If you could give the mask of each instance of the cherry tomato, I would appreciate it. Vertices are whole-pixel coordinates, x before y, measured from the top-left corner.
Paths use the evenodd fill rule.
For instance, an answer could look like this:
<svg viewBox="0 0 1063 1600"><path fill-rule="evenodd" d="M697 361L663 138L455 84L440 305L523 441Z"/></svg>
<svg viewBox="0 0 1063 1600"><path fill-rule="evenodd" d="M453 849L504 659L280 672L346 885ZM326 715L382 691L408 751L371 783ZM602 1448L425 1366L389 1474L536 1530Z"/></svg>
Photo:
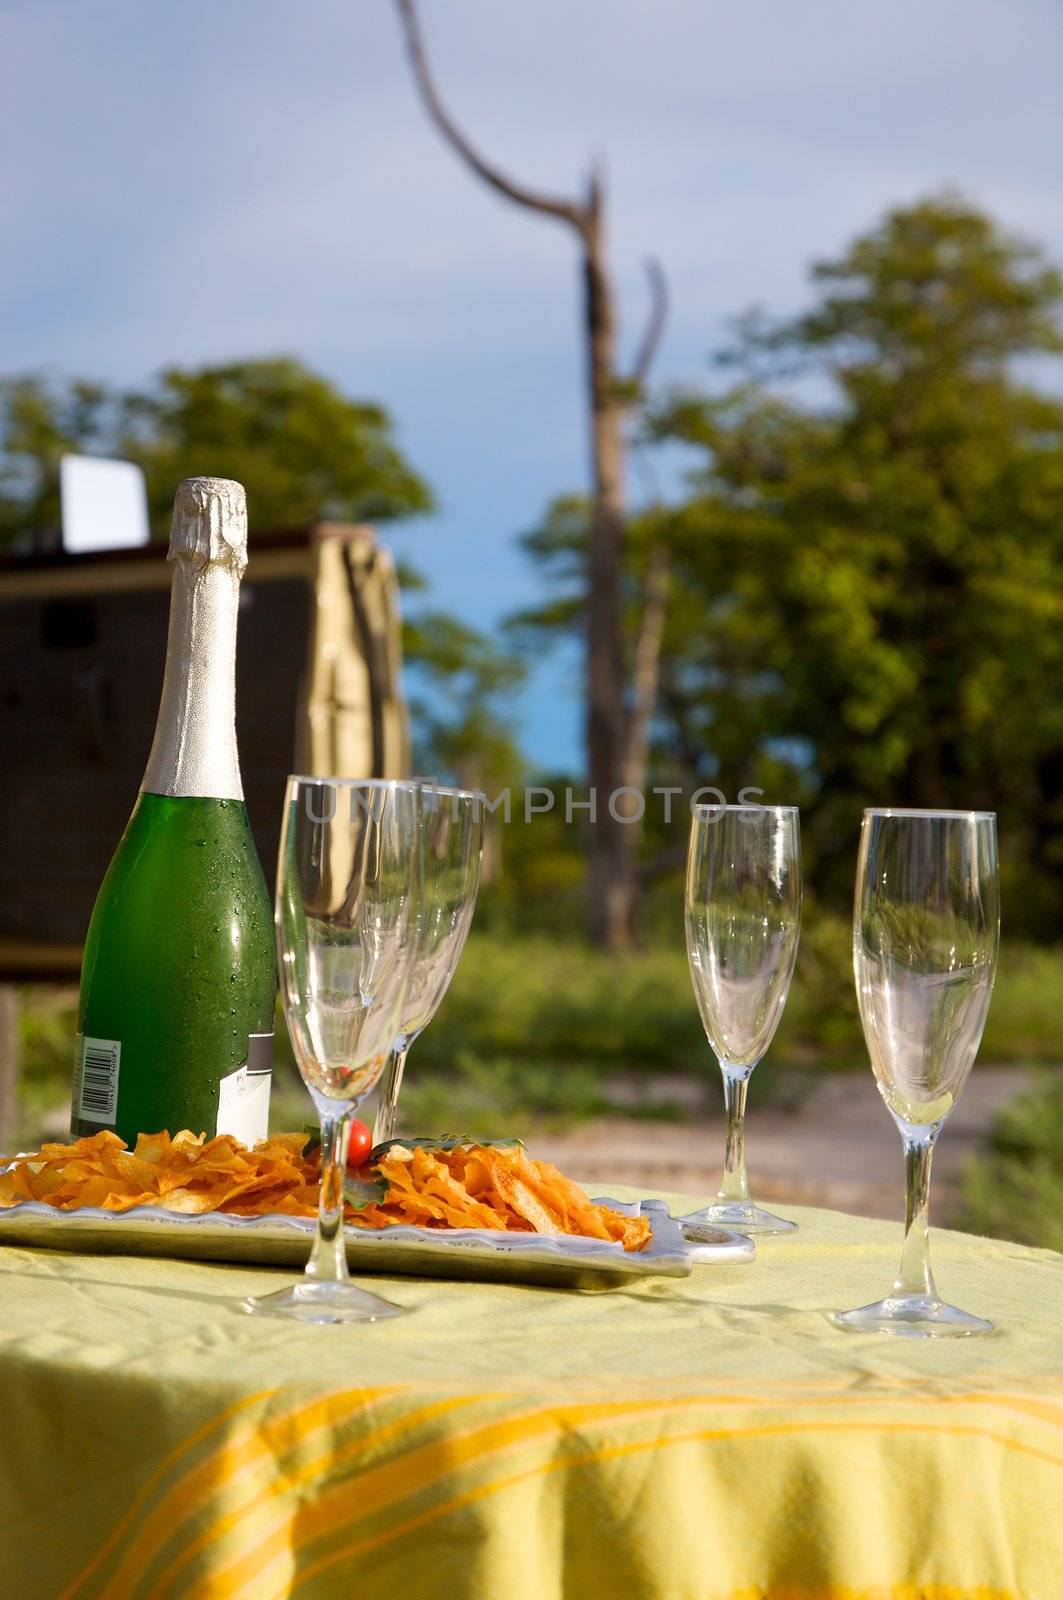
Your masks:
<svg viewBox="0 0 1063 1600"><path fill-rule="evenodd" d="M349 1170L355 1170L361 1167L368 1157L373 1145L372 1132L368 1125L359 1119L351 1119L347 1165Z"/></svg>

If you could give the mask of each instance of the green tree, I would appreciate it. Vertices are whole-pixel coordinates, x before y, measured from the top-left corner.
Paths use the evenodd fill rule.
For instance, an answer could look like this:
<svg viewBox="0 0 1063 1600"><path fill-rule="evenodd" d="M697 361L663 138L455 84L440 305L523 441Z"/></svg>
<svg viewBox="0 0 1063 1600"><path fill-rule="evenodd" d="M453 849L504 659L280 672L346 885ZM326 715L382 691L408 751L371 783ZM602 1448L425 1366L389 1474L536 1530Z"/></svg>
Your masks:
<svg viewBox="0 0 1063 1600"><path fill-rule="evenodd" d="M12 543L28 547L44 541L57 542L60 524L59 465L63 453L106 453L113 437L115 422L113 399L101 384L78 379L59 389L38 375L23 375L0 383L0 548Z"/></svg>
<svg viewBox="0 0 1063 1600"><path fill-rule="evenodd" d="M691 623L668 640L662 706L678 744L715 753L726 784L742 783L765 755L787 759L797 785L812 791L812 843L840 887L849 871L858 810L869 803L999 808L1006 861L1025 886L1012 916L1035 924L1056 914L1060 891L1049 870L1063 857L1063 714L1056 690L1063 659L1063 403L1033 383L1041 361L1063 351L1059 322L1063 282L1034 247L1009 237L962 199L946 195L894 211L841 257L813 269L822 297L808 314L778 325L747 318L728 358L744 379L722 396L677 396L657 413L656 436L692 446L701 456L688 501L673 514L670 545ZM834 398L818 408L778 381L812 369L828 377Z"/></svg>
<svg viewBox="0 0 1063 1600"><path fill-rule="evenodd" d="M252 523L259 528L304 525L317 519L379 522L431 509L430 491L402 455L393 438L390 418L381 406L345 397L332 383L291 357L245 361L193 370L167 368L150 390L125 396L121 410L120 452L144 466L153 521L161 531L167 526L174 485L187 475L213 474L233 477L245 484Z"/></svg>
<svg viewBox="0 0 1063 1600"><path fill-rule="evenodd" d="M167 368L148 389L119 392L80 378L61 385L30 374L0 384L0 540L34 540L59 526L59 460L66 451L116 455L137 462L145 471L153 530L159 538L167 535L174 488L186 476L213 475L237 478L247 490L252 530L304 525L319 519L383 521L431 509L431 493L396 445L388 413L377 405L349 398L326 379L292 358L276 357L196 369Z"/></svg>
<svg viewBox="0 0 1063 1600"><path fill-rule="evenodd" d="M406 623L403 636L407 658L414 664L422 687L410 695L410 706L416 729L415 757L420 771L443 779L454 778L464 787L485 789L492 796L499 789L520 781L524 761L513 737L507 702L524 677L524 663L490 638L445 612L425 611Z"/></svg>
<svg viewBox="0 0 1063 1600"><path fill-rule="evenodd" d="M670 577L661 640L650 765L655 782L715 782L732 796L746 783L806 806L806 848L820 885L840 903L851 893L852 855L860 809L870 802L999 809L1011 925L1046 932L1063 912L1063 712L1055 690L1063 664L1063 406L1047 386L1048 365L1063 349L1059 321L1063 282L1037 249L1002 232L992 220L958 197L946 195L894 210L837 259L813 268L817 299L807 314L775 324L761 314L740 320L737 341L718 358L725 383L668 397L650 416L649 439L686 448L691 464L686 493L667 513L657 506L630 519L626 533L623 614L629 663L638 652L655 552L666 550ZM512 619L517 639L534 650L579 629L587 506L570 496L556 501L523 545L545 581L547 599Z"/></svg>
<svg viewBox="0 0 1063 1600"><path fill-rule="evenodd" d="M295 359L278 357L194 369L167 368L150 388L120 393L81 379L58 384L30 374L0 383L0 541L32 545L59 528L59 460L68 451L124 456L145 470L153 532L166 537L175 486L186 476L207 474L237 478L247 489L251 532L329 520L381 522L431 509L431 491L399 450L385 409L350 397ZM520 768L519 753L502 720L501 697L519 679L521 665L483 635L440 612L428 612L407 625L406 650L418 687L412 704L418 759L444 774L457 774L469 781L511 781ZM415 569L403 564L399 576L407 594L424 587Z"/></svg>

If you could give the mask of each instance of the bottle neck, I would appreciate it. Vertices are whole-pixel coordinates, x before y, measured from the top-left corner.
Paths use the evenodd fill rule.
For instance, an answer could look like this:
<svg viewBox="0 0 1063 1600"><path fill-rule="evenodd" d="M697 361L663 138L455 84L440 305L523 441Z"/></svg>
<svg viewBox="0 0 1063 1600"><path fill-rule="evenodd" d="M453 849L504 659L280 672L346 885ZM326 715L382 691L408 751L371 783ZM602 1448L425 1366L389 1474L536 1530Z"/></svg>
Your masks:
<svg viewBox="0 0 1063 1600"><path fill-rule="evenodd" d="M153 742L141 788L145 792L177 797L243 798L235 729L235 657L240 574L232 565L212 562L196 568L191 560L179 557L174 564L164 680Z"/></svg>

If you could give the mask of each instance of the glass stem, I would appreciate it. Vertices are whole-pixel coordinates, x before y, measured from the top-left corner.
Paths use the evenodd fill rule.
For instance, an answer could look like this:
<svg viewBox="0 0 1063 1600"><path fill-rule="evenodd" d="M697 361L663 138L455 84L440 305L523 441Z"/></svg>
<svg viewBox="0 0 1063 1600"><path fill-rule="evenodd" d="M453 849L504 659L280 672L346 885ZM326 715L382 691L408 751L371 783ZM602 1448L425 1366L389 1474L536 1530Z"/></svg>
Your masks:
<svg viewBox="0 0 1063 1600"><path fill-rule="evenodd" d="M373 1142L374 1146L394 1137L397 1120L397 1105L407 1056L412 1039L401 1039L393 1046L381 1078L377 1109L373 1130Z"/></svg>
<svg viewBox="0 0 1063 1600"><path fill-rule="evenodd" d="M343 1283L349 1280L343 1229L344 1196L343 1191L350 1131L350 1112L340 1117L321 1114L321 1169L318 1221L314 1244L306 1269L306 1275L316 1281Z"/></svg>
<svg viewBox="0 0 1063 1600"><path fill-rule="evenodd" d="M936 1131L921 1138L904 1135L906 1179L906 1210L905 1235L900 1268L893 1290L894 1296L913 1296L937 1298L929 1261L929 1192L932 1157L937 1135Z"/></svg>
<svg viewBox="0 0 1063 1600"><path fill-rule="evenodd" d="M744 1125L748 1083L752 1068L737 1068L721 1062L727 1123L724 1176L718 1199L730 1201L748 1201L750 1197L745 1165L744 1142Z"/></svg>

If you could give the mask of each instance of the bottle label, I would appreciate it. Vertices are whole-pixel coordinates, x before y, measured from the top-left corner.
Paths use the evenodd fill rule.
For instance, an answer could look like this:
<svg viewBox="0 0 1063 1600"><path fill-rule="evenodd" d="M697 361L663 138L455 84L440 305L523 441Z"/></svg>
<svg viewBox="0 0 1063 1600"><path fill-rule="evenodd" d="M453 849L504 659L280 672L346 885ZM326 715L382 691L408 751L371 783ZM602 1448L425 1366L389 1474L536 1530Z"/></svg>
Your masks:
<svg viewBox="0 0 1063 1600"><path fill-rule="evenodd" d="M78 1035L75 1058L75 1090L73 1098L79 1121L114 1127L116 1119L121 1048L120 1041L100 1039Z"/></svg>
<svg viewBox="0 0 1063 1600"><path fill-rule="evenodd" d="M251 1034L248 1045L248 1061L220 1081L216 1132L231 1135L249 1148L267 1136L271 1082L273 1034Z"/></svg>

